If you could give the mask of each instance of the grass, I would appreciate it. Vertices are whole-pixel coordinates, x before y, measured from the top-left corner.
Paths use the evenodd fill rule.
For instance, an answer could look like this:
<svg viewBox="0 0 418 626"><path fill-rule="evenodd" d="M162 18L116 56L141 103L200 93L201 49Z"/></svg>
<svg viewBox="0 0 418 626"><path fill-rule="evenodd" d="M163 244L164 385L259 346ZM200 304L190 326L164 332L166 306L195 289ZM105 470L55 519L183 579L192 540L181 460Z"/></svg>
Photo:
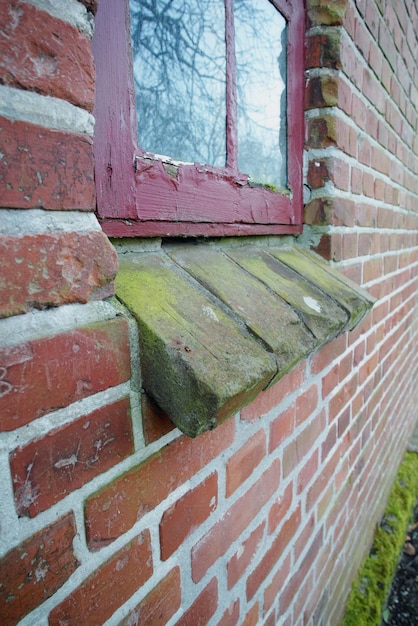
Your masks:
<svg viewBox="0 0 418 626"><path fill-rule="evenodd" d="M345 614L340 626L380 626L382 618L382 611L390 589L407 531L418 496L418 454L413 452L407 452L401 465L389 496L388 502L382 519L376 530L371 550L361 566L352 587L345 609Z"/></svg>

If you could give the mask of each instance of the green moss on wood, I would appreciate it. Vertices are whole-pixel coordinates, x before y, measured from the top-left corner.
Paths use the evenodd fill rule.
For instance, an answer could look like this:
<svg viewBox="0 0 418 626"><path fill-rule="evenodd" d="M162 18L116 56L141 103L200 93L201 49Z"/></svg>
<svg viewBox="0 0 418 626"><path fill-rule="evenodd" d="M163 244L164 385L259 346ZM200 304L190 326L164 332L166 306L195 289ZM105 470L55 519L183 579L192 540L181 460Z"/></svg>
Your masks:
<svg viewBox="0 0 418 626"><path fill-rule="evenodd" d="M371 550L362 565L354 582L346 605L344 618L340 626L380 626L382 617L382 610L388 594L405 538L409 522L418 497L418 454L409 451L405 456L390 494L385 512L375 534Z"/></svg>
<svg viewBox="0 0 418 626"><path fill-rule="evenodd" d="M308 0L307 5L309 19L313 25L318 25L339 26L343 24L348 2L345 0L334 0L331 2L328 0Z"/></svg>
<svg viewBox="0 0 418 626"><path fill-rule="evenodd" d="M183 432L193 437L212 428L250 402L260 392L293 368L300 360L344 330L349 322L357 321L370 304L365 293L344 286L344 279L336 280L331 270L318 265L317 261L312 275L313 256L303 252L285 255L286 262L282 262L280 250L248 246L220 249L207 245L185 246L167 246L167 251L123 255L116 281L116 295L135 317L139 330L141 382L145 390ZM293 268L289 258L296 258L297 272ZM324 284L318 278L325 273Z"/></svg>

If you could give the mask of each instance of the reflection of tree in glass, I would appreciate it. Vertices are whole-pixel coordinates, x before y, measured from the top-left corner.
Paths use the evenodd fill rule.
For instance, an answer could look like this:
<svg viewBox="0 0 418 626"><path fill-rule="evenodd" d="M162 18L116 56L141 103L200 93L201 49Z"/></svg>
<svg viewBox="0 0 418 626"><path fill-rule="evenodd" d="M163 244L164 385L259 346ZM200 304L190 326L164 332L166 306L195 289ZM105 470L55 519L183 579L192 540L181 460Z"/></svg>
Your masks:
<svg viewBox="0 0 418 626"><path fill-rule="evenodd" d="M237 70L238 114L238 162L240 170L249 174L252 180L257 182L285 186L287 181L286 148L286 39L287 33L285 20L270 2L248 2L248 0L235 0L235 23Z"/></svg>
<svg viewBox="0 0 418 626"><path fill-rule="evenodd" d="M225 43L223 1L213 0L131 0L130 5L134 63L134 75L137 99L138 131L141 146L146 150L168 155L174 159L212 164L221 166L225 165Z"/></svg>
<svg viewBox="0 0 418 626"><path fill-rule="evenodd" d="M131 26L138 119L138 134L141 147L150 152L167 155L178 160L199 162L220 166L225 166L225 80L226 66L224 1L218 0L130 0ZM238 160L241 171L249 173L255 181L283 186L286 182L286 162L279 156L286 153L285 113L285 92L286 58L284 40L286 36L285 20L268 0L235 0L235 20L238 109Z"/></svg>

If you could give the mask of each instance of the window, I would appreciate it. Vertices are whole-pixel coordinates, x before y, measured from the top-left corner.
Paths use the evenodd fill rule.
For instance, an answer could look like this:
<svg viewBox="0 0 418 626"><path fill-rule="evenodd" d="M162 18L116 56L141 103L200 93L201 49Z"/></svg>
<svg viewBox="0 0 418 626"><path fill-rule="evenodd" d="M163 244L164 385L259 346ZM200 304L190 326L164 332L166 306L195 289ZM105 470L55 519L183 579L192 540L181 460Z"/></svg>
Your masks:
<svg viewBox="0 0 418 626"><path fill-rule="evenodd" d="M304 13L302 0L109 0L100 0L93 43L97 75L95 149L98 211L104 230L111 236L149 236L267 234L300 232L302 219L303 85L304 55Z"/></svg>

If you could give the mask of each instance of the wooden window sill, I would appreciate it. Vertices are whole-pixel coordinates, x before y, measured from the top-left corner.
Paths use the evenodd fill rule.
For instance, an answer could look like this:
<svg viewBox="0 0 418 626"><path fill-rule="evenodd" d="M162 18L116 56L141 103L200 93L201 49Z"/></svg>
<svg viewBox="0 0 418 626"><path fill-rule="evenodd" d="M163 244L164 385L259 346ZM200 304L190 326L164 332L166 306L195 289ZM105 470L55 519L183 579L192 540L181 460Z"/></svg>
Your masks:
<svg viewBox="0 0 418 626"><path fill-rule="evenodd" d="M249 245L227 248L203 244L169 245L157 251L123 255L116 281L116 294L135 317L139 326L141 371L143 388L168 415L181 431L192 437L211 429L252 401L257 394L271 385L291 370L304 358L343 332L354 328L375 302L365 291L330 267L318 255L298 247L265 247Z"/></svg>

